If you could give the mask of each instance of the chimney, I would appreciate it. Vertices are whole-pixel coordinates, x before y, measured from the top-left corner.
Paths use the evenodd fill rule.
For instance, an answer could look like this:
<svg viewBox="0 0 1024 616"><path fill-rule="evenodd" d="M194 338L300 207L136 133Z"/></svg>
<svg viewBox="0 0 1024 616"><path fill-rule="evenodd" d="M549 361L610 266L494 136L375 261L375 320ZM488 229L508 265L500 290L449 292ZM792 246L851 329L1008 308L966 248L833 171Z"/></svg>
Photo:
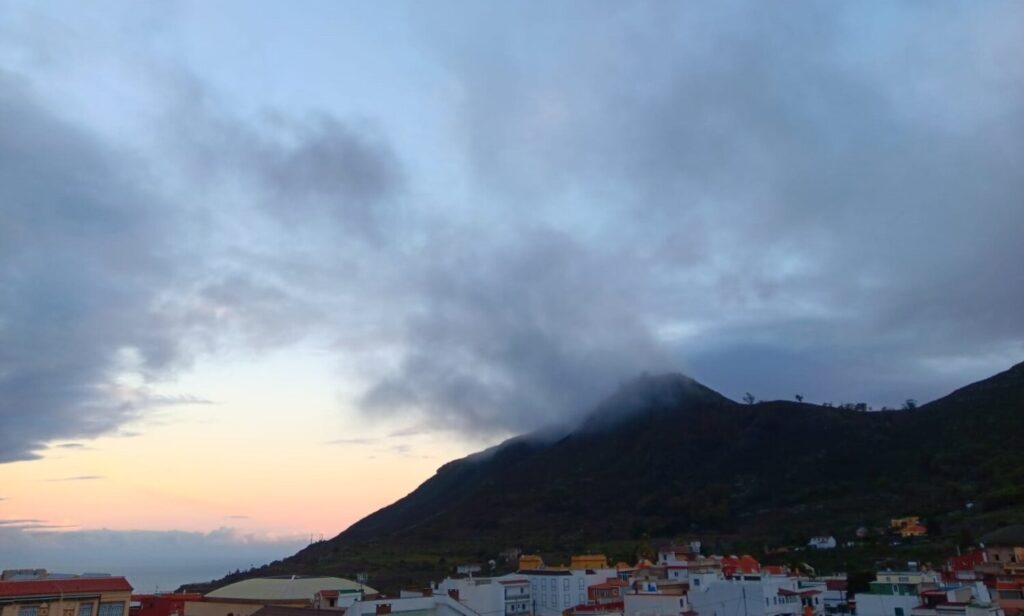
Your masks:
<svg viewBox="0 0 1024 616"><path fill-rule="evenodd" d="M389 603L376 604L376 615L379 616L391 614L391 604Z"/></svg>
<svg viewBox="0 0 1024 616"><path fill-rule="evenodd" d="M448 592L449 597L450 597L458 602L460 597L459 590L460 589L449 589Z"/></svg>

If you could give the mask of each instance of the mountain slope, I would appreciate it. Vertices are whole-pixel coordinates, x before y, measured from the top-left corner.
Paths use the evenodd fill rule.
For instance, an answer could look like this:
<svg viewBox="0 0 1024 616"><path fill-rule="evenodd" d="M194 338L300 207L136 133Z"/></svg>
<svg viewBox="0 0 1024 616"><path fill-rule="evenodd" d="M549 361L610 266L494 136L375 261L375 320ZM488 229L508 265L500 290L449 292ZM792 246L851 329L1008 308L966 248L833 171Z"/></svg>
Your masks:
<svg viewBox="0 0 1024 616"><path fill-rule="evenodd" d="M804 543L808 535L827 531L848 538L859 525L885 525L889 516L918 514L981 531L1019 515L1024 499L1024 466L1017 462L1016 446L1024 436L1024 363L912 411L867 412L780 401L744 405L731 400L681 375L644 376L624 386L573 431L517 437L487 451L446 464L414 492L358 522L330 541L314 544L285 561L259 571L320 571L347 574L368 569L380 585L418 583L443 574L455 559L486 559L507 546L553 552L624 545L649 537L697 533L706 536L725 536L747 545ZM966 501L979 501L971 518L962 513Z"/></svg>

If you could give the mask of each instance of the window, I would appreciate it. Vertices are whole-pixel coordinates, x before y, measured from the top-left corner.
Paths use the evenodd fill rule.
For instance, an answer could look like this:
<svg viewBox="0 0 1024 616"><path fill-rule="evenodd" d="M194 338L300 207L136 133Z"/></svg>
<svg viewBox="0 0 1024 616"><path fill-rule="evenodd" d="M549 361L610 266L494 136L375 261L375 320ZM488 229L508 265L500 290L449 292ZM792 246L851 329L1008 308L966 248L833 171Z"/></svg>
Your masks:
<svg viewBox="0 0 1024 616"><path fill-rule="evenodd" d="M94 604L90 602L91 603L83 603L79 604L78 612L78 616L93 616L94 608Z"/></svg>
<svg viewBox="0 0 1024 616"><path fill-rule="evenodd" d="M564 579L563 582L563 589L564 591L568 591L569 589L569 579Z"/></svg>
<svg viewBox="0 0 1024 616"><path fill-rule="evenodd" d="M550 598L550 603L551 607L556 607L557 605L557 596L555 593L551 593Z"/></svg>
<svg viewBox="0 0 1024 616"><path fill-rule="evenodd" d="M570 605L570 597L569 593L565 593L563 598L564 600L564 606L567 607Z"/></svg>
<svg viewBox="0 0 1024 616"><path fill-rule="evenodd" d="M99 605L98 616L124 616L124 602L101 602Z"/></svg>
<svg viewBox="0 0 1024 616"><path fill-rule="evenodd" d="M904 616L904 609L901 607L896 607L895 610L895 616Z"/></svg>
<svg viewBox="0 0 1024 616"><path fill-rule="evenodd" d="M34 606L20 606L18 610L18 616L37 616L38 612L38 606L32 605Z"/></svg>

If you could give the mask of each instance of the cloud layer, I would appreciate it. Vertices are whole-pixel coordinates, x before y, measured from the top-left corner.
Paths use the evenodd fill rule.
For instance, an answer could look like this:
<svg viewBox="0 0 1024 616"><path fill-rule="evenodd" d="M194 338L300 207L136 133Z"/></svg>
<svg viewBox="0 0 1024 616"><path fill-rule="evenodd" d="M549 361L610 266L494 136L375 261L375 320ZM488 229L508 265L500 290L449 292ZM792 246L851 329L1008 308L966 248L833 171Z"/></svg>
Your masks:
<svg viewBox="0 0 1024 616"><path fill-rule="evenodd" d="M293 552L308 543L308 537L265 537L245 533L226 527L207 533L179 531L115 530L47 530L53 527L34 524L32 520L18 521L0 521L0 544L6 563L24 568L45 568L63 573L104 572L126 576L138 592L169 591L181 584L219 578L232 571L261 565Z"/></svg>

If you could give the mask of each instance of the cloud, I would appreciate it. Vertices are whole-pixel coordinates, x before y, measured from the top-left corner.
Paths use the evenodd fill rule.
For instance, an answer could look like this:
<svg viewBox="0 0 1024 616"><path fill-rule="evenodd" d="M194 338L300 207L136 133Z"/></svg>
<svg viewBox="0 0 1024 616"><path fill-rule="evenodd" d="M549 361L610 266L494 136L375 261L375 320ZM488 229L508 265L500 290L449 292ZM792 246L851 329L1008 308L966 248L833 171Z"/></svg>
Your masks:
<svg viewBox="0 0 1024 616"><path fill-rule="evenodd" d="M45 481L50 482L63 482L86 481L91 481L104 479L106 477L99 475L80 475L78 476L73 476L69 477L57 478L46 479Z"/></svg>
<svg viewBox="0 0 1024 616"><path fill-rule="evenodd" d="M224 517L231 519L248 519L251 517L247 515L229 515Z"/></svg>
<svg viewBox="0 0 1024 616"><path fill-rule="evenodd" d="M777 9L741 2L649 7L578 5L563 10L537 7L488 18L464 6L478 27L464 28L423 16L460 95L453 114L478 186L498 205L489 222L517 241L525 254L541 254L524 229L540 220L565 231L567 249L581 255L579 269L565 278L584 286L588 314L616 315L606 320L568 319L535 338L505 325L507 308L520 324L551 311L572 315L570 294L533 294L552 274L538 261L533 276L512 276L494 261L496 249L479 256L499 282L477 286L493 303L437 343L444 312L436 308L409 322L414 338L407 361L369 396L370 403L420 405L449 425L467 415L469 424L535 424L545 407L572 407L588 400L584 375L603 384L652 364L649 348L673 354L677 366L735 396L754 386L768 396L789 397L796 388L890 404L906 396L933 397L1020 360L1024 352L1024 284L1014 266L1024 255L1016 230L1024 226L1024 179L1014 168L1023 155L1024 70L999 60L1021 54L1020 8L998 5L939 11L920 5L838 7L814 3ZM585 331L600 341L620 327L638 333L606 348L624 361L578 369L559 393L544 381L570 363L579 366ZM522 340L564 352L533 373L518 354L483 355L459 339L460 333L483 345ZM524 377L512 386L504 370Z"/></svg>
<svg viewBox="0 0 1024 616"><path fill-rule="evenodd" d="M25 529L0 525L0 548L7 559L25 567L52 567L59 562L62 570L70 572L101 571L117 575L126 575L138 592L150 592L158 587L162 590L172 590L181 584L218 578L231 571L265 563L293 553L308 542L308 536L269 536L247 533L227 527L209 532L89 529L52 531ZM151 557L155 552L162 555L158 562Z"/></svg>
<svg viewBox="0 0 1024 616"><path fill-rule="evenodd" d="M439 109L448 116L422 118L439 142L391 141L394 117L345 118L295 104L286 114L255 101L244 109L184 68L143 57L124 60L127 79L89 79L132 84L146 112L131 114L130 96L106 99L103 116L130 116L139 135L126 146L96 127L33 91L54 73L0 74L0 297L0 462L33 458L48 441L94 438L160 406L207 403L201 396L152 395L151 383L173 379L199 355L240 348L255 353L311 340L328 349L369 417L402 418L415 426L484 435L524 431L579 415L623 380L645 371L682 370L729 394L892 403L908 397L927 399L1019 360L1024 352L1024 285L1014 265L1024 259L1023 227L1024 67L1004 60L1021 56L1021 8L1008 4L959 7L805 4L785 8L728 2L675 5L570 4L499 9L454 3L452 15L412 8L416 55L445 86L404 103L409 116ZM110 77L85 60L75 60L74 71ZM333 443L364 446L374 439L351 436Z"/></svg>
<svg viewBox="0 0 1024 616"><path fill-rule="evenodd" d="M353 437L349 438L336 439L327 441L327 444L334 445L370 445L376 443L379 439L367 437Z"/></svg>
<svg viewBox="0 0 1024 616"><path fill-rule="evenodd" d="M280 115L257 126L226 117L208 116L204 126L179 126L179 143L191 168L185 180L173 157L151 162L107 143L96 135L55 116L31 91L31 79L0 70L0 113L7 119L0 128L0 193L4 224L0 226L0 413L5 428L0 435L0 462L37 458L46 441L96 437L158 407L212 402L196 395L152 395L148 385L168 379L190 365L195 356L228 346L284 346L309 330L287 325L314 321L315 304L297 299L302 291L281 286L274 270L259 274L256 254L237 248L248 241L244 232L217 226L215 208L204 212L189 201L201 184L197 165L215 181L243 188L248 198L232 215L299 217L295 223L308 222L298 210L305 208L310 217L353 226L355 236L372 233L377 217L367 212L388 195L399 173L384 144L324 114L298 121ZM193 246L177 238L220 235L222 241ZM152 177L153 167L165 172L161 183ZM180 103L170 96L168 107Z"/></svg>
<svg viewBox="0 0 1024 616"><path fill-rule="evenodd" d="M363 402L376 412L426 412L439 427L478 433L499 429L517 432L584 411L607 393L608 385L640 369L668 369L673 363L649 330L643 327L635 304L630 271L620 260L596 253L575 241L569 234L540 230L524 231L506 245L482 247L470 240L431 245L431 258L409 274L422 308L406 321L403 336L404 355L400 367L369 390Z"/></svg>

